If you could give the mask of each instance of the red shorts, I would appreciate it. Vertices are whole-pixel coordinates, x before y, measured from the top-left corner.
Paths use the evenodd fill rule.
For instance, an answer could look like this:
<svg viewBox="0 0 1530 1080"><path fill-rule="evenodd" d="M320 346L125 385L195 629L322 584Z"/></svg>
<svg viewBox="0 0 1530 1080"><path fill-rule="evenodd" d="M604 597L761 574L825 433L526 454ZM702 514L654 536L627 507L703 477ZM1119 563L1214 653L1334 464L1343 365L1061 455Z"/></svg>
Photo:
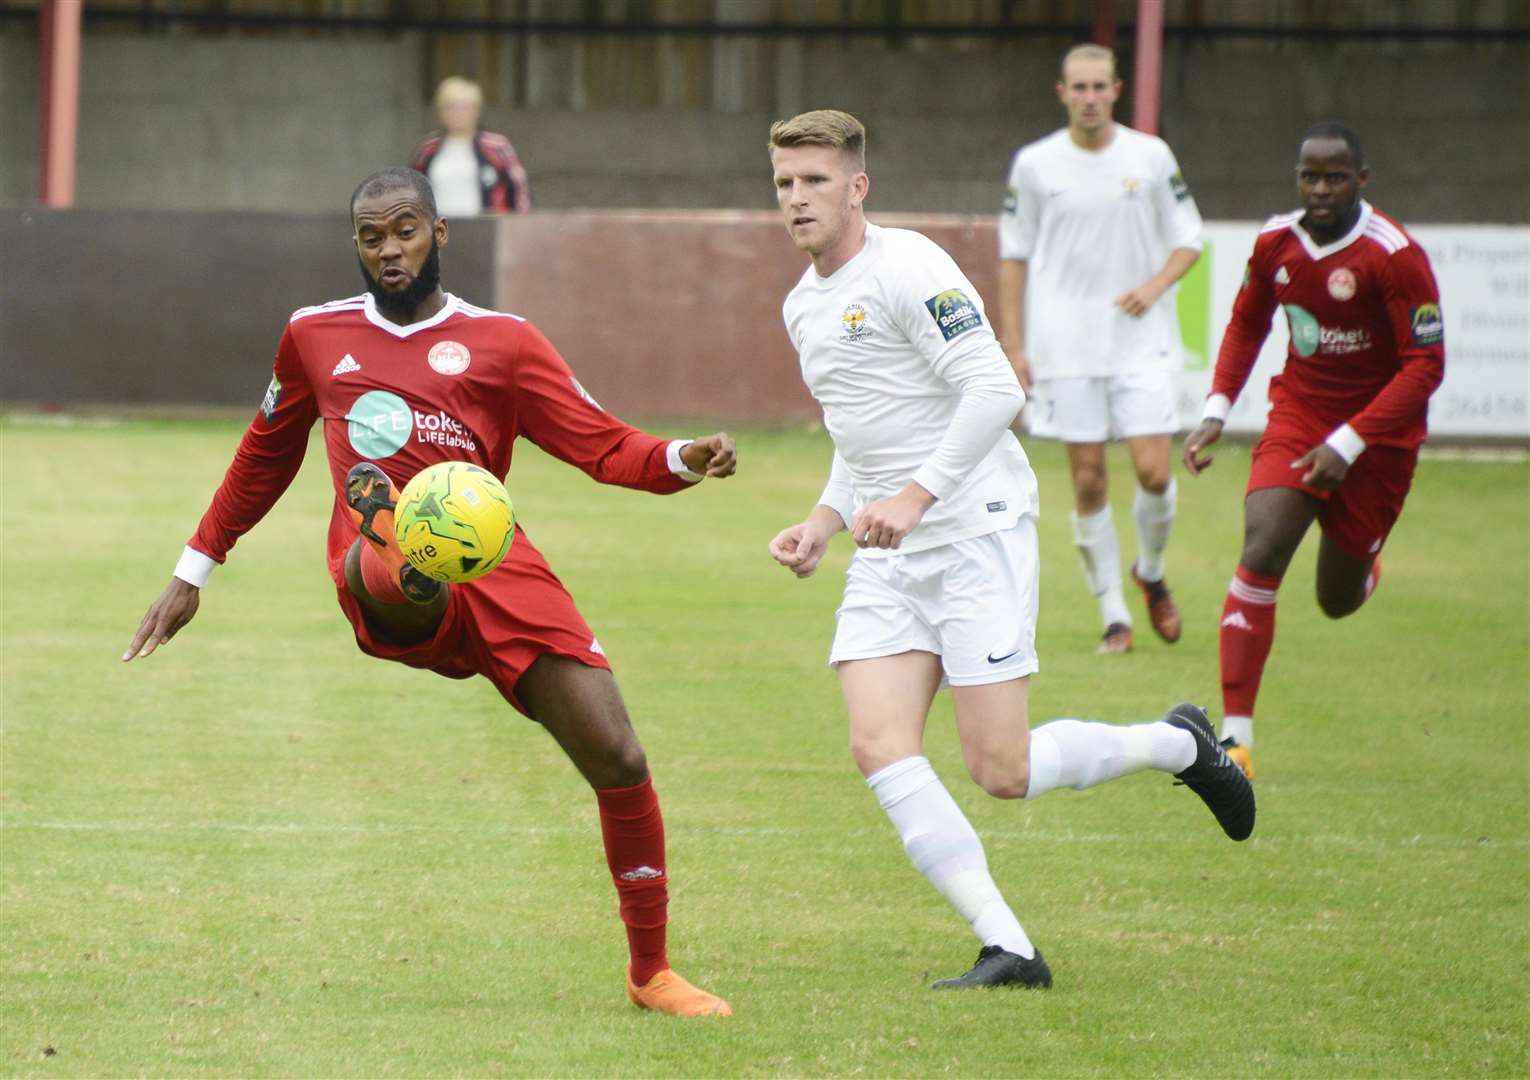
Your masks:
<svg viewBox="0 0 1530 1080"><path fill-rule="evenodd" d="M587 665L608 670L611 666L566 589L522 530L517 527L511 549L500 567L472 582L450 585L446 610L432 639L410 646L397 646L378 639L365 621L361 604L344 582L343 559L334 567L339 603L352 625L359 648L372 656L430 670L451 678L466 678L479 673L488 678L511 705L524 714L530 715L515 694L515 686L528 667L544 652L567 656Z"/></svg>
<svg viewBox="0 0 1530 1080"><path fill-rule="evenodd" d="M1247 492L1276 487L1299 489L1323 501L1318 517L1323 534L1353 558L1367 563L1378 554L1401 512L1414 475L1418 454L1418 448L1369 446L1350 467L1343 482L1333 492L1315 489L1299 482L1304 470L1292 469L1290 464L1324 441L1335 427L1299 413L1272 409L1264 434L1254 449Z"/></svg>

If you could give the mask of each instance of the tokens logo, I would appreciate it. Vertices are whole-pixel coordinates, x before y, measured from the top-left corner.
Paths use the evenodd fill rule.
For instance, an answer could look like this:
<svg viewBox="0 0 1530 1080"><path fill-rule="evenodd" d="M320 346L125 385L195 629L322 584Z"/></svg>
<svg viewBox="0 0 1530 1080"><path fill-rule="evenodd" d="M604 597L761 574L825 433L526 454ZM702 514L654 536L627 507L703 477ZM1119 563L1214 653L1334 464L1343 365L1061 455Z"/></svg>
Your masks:
<svg viewBox="0 0 1530 1080"><path fill-rule="evenodd" d="M1287 316L1292 346L1301 357L1310 357L1316 353L1321 340L1321 328L1319 322L1306 309L1294 304L1287 304L1282 306Z"/></svg>
<svg viewBox="0 0 1530 1080"><path fill-rule="evenodd" d="M395 454L414 436L416 442L477 453L475 437L460 421L441 410L427 413L412 409L403 399L387 391L376 390L364 394L355 401L346 415L349 442L361 456L376 460Z"/></svg>
<svg viewBox="0 0 1530 1080"><path fill-rule="evenodd" d="M354 402L345 418L348 423L348 437L352 446L362 457L375 460L389 457L405 445L413 431L413 413L404 400L387 391L375 390L362 395Z"/></svg>

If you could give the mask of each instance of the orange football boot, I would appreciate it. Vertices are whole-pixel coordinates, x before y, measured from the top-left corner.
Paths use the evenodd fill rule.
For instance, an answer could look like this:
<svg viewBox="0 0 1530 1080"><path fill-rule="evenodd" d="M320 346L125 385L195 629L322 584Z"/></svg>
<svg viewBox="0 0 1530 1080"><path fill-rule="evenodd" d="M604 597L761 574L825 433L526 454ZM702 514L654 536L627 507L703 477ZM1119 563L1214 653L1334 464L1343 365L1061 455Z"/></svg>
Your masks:
<svg viewBox="0 0 1530 1080"><path fill-rule="evenodd" d="M1094 652L1099 655L1123 654L1132 650L1133 646L1133 636L1131 627L1123 623L1113 623L1105 630L1100 643Z"/></svg>
<svg viewBox="0 0 1530 1080"><path fill-rule="evenodd" d="M388 569L397 579L405 597L416 604L427 604L435 599L443 587L442 583L426 576L409 563L398 545L395 531L394 512L400 495L385 473L374 463L362 461L348 472L345 489L352 519L364 540L372 546Z"/></svg>
<svg viewBox="0 0 1530 1080"><path fill-rule="evenodd" d="M1222 740L1220 744L1227 758L1239 767L1239 768L1251 782L1256 777L1249 748L1238 743L1230 737Z"/></svg>
<svg viewBox="0 0 1530 1080"><path fill-rule="evenodd" d="M1161 639L1170 644L1179 641L1182 631L1182 622L1180 613L1164 581L1150 582L1143 580L1138 574L1134 564L1131 571L1132 578L1142 592L1153 628Z"/></svg>
<svg viewBox="0 0 1530 1080"><path fill-rule="evenodd" d="M650 1009L679 1016L732 1016L731 1006L723 999L691 984L671 969L667 968L659 972L641 988L633 983L629 966L626 976L627 993L631 1001L640 1008Z"/></svg>

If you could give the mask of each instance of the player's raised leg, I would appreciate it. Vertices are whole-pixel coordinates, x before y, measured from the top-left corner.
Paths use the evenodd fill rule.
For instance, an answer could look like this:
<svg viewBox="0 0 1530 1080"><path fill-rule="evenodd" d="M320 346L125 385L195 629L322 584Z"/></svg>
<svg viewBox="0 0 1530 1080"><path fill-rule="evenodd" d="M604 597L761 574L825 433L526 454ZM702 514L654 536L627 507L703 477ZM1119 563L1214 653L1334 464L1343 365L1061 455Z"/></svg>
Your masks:
<svg viewBox="0 0 1530 1080"><path fill-rule="evenodd" d="M1277 592L1290 561L1321 506L1319 499L1295 488L1269 487L1250 492L1245 501L1245 536L1239 564L1230 583L1220 623L1219 646L1224 715L1221 732L1228 755L1251 776L1254 709L1262 677L1274 641Z"/></svg>
<svg viewBox="0 0 1530 1080"><path fill-rule="evenodd" d="M1072 519L1075 541L1087 585L1098 602L1104 633L1097 651L1103 654L1124 653L1132 648L1132 619L1124 600L1119 543L1109 504L1105 446L1103 442L1078 443L1070 442L1066 444L1076 504Z"/></svg>
<svg viewBox="0 0 1530 1080"><path fill-rule="evenodd" d="M849 714L852 755L897 832L912 863L970 924L981 943L980 966L958 980L943 980L935 986L1050 985L1051 975L991 877L981 841L921 751L926 715L941 678L940 660L934 654L915 650L891 656L840 662L837 667Z"/></svg>
<svg viewBox="0 0 1530 1080"><path fill-rule="evenodd" d="M1032 800L1059 788L1082 789L1148 769L1171 773L1203 798L1228 837L1242 841L1253 831L1255 810L1253 792L1245 776L1222 756L1208 721L1202 731L1186 718L1205 713L1191 705L1176 705L1161 721L1123 726L1065 718L1028 730L1028 678L975 686L952 686L956 720L966 765L974 778L991 796Z"/></svg>
<svg viewBox="0 0 1530 1080"><path fill-rule="evenodd" d="M360 536L360 569L367 596L384 603L411 603L425 605L439 602L445 590L444 584L428 577L409 564L398 545L393 518L400 493L381 468L372 462L362 461L348 471L345 488L346 499Z"/></svg>
<svg viewBox="0 0 1530 1080"><path fill-rule="evenodd" d="M1362 606L1374 591L1380 577L1380 558L1360 558L1347 551L1325 532L1320 543L1316 577L1317 600L1322 611L1331 618L1338 619L1352 614Z"/></svg>
<svg viewBox="0 0 1530 1080"><path fill-rule="evenodd" d="M1169 643L1178 642L1182 632L1181 616L1165 580L1165 554L1177 508L1177 487L1172 472L1172 436L1167 433L1131 437L1127 441L1138 483L1133 509L1138 541L1138 553L1132 568L1132 578L1143 594L1152 626L1160 638Z"/></svg>
<svg viewBox="0 0 1530 1080"><path fill-rule="evenodd" d="M683 1016L732 1015L727 1001L689 983L670 968L667 953L667 872L663 820L642 747L631 724L613 676L607 670L586 665L568 657L545 653L532 663L516 685L516 694L531 716L548 730L596 793L607 863L619 898L619 912L627 932L630 953L626 982L629 998L640 1007Z"/></svg>

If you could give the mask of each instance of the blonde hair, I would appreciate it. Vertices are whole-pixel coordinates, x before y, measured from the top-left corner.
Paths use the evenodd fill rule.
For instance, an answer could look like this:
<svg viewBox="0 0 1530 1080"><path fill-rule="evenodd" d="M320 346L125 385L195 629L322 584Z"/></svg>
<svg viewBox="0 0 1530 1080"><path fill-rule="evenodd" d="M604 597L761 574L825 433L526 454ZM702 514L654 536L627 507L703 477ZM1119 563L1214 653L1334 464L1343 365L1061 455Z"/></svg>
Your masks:
<svg viewBox="0 0 1530 1080"><path fill-rule="evenodd" d="M482 90L476 82L460 76L448 76L439 83L434 98L434 106L439 109L446 100L457 98L470 98L475 107L481 108L483 104Z"/></svg>
<svg viewBox="0 0 1530 1080"><path fill-rule="evenodd" d="M1063 57L1059 71L1059 81L1066 83L1066 66L1072 60L1102 60L1110 63L1111 77L1114 82L1120 79L1115 54L1112 48L1090 43L1073 46Z"/></svg>
<svg viewBox="0 0 1530 1080"><path fill-rule="evenodd" d="M769 149L807 145L827 146L853 159L859 171L865 171L865 127L853 116L840 110L812 110L783 121L776 121L769 129Z"/></svg>

